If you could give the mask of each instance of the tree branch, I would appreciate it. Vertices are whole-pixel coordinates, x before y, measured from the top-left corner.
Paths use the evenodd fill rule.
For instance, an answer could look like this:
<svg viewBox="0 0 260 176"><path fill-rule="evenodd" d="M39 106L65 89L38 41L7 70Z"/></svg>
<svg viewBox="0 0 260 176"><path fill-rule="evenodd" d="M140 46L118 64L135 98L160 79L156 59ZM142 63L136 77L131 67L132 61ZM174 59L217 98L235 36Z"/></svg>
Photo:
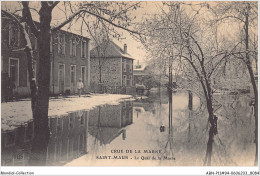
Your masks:
<svg viewBox="0 0 260 176"><path fill-rule="evenodd" d="M52 5L51 6L52 10L56 5L58 5L60 1L54 1Z"/></svg>
<svg viewBox="0 0 260 176"><path fill-rule="evenodd" d="M104 21L110 24L111 24L116 27L127 31L134 34L138 34L139 36L140 33L136 31L131 30L126 28L114 23L111 21L101 16L89 11L85 9L83 10L86 14L87 13L96 17L103 20Z"/></svg>
<svg viewBox="0 0 260 176"><path fill-rule="evenodd" d="M29 2L27 1L22 1L23 8L22 12L23 16L24 19L29 26L32 32L35 36L37 39L39 36L39 32L32 18L29 6Z"/></svg>
<svg viewBox="0 0 260 176"><path fill-rule="evenodd" d="M73 14L67 19L63 22L57 26L52 28L51 30L54 32L60 29L66 25L67 24L75 18L73 17L75 17L84 11L82 10L80 10L78 11Z"/></svg>

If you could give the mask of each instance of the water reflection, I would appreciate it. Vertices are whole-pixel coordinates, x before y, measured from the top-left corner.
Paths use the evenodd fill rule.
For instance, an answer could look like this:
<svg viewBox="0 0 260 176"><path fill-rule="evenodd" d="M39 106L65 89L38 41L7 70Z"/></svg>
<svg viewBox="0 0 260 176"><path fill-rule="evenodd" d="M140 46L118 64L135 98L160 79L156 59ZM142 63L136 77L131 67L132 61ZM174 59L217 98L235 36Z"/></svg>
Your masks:
<svg viewBox="0 0 260 176"><path fill-rule="evenodd" d="M162 156L160 161L161 163L164 159L175 160L174 151L174 147L173 130L173 107L172 94L169 94L169 107L168 120L169 118L168 125L168 135L166 143L162 153ZM159 118L161 114L161 107L160 109ZM161 95L162 94L158 95L161 96ZM161 101L161 98L160 99ZM160 103L161 105L161 102Z"/></svg>
<svg viewBox="0 0 260 176"><path fill-rule="evenodd" d="M126 131L124 127L125 127L133 123L133 119L132 102L124 102L119 105L120 106L107 105L100 107L94 110L90 111L89 126L89 134L95 137L95 144L97 141L97 139L100 143L100 145L105 145L110 143L117 137L122 134L122 139L125 140L126 136Z"/></svg>
<svg viewBox="0 0 260 176"><path fill-rule="evenodd" d="M65 164L88 153L88 138L89 134L95 137L96 140L100 141L100 145L108 144L115 139L118 135L122 134L122 139L126 139L126 131L125 127L132 124L132 102L124 102L118 105L107 105L96 108L90 111L84 111L70 112L68 115L53 117L49 119L48 124L50 131L49 141L44 140L49 136L43 136L47 133L36 133L36 127L33 121L28 122L11 131L2 131L1 145L2 149L2 153L1 162L3 166L18 166L49 165L53 165L57 166Z"/></svg>
<svg viewBox="0 0 260 176"><path fill-rule="evenodd" d="M214 104L215 113L218 118L218 133L214 136L214 130L209 128L207 119L208 115L205 107L196 95L191 92L178 92L169 97L167 93L151 93L147 99L137 100L133 102L123 102L118 105L106 105L87 111L72 112L65 116L54 117L48 120L51 134L46 148L45 163L43 158L38 164L32 154L33 144L33 140L42 138L36 136L35 129L35 125L32 121L11 131L6 131L2 132L2 165L46 165L95 166L137 166L135 165L150 166L166 165L175 166L201 166L205 165L220 166L253 166L255 154L254 133L254 120L252 110L249 103L251 99L247 96L229 95L217 95ZM107 160L97 159L99 156L114 156L111 150L123 150L142 151L139 153L130 153L132 154L120 153L115 155L119 156L128 155L128 160ZM133 156L150 158L154 157L167 158L160 160L135 160ZM154 150L160 150L162 153L148 154L142 152L147 149Z"/></svg>

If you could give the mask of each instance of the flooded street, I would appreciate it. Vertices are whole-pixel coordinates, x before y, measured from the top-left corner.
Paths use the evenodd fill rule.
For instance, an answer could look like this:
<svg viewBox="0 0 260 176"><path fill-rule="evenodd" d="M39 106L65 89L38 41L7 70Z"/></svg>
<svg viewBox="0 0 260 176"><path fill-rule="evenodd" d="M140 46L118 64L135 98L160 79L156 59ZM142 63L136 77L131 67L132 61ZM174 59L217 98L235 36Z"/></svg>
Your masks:
<svg viewBox="0 0 260 176"><path fill-rule="evenodd" d="M82 111L72 112L67 116L58 116L49 119L50 135L50 140L41 142L48 142L48 146L46 150L46 160L41 161L37 161L32 158L31 151L33 147L34 130L34 126L32 121L11 131L2 131L2 136L1 140L2 148L2 165L9 166L26 166L33 162L43 162L38 164L56 166L62 165L73 166L117 166L121 165L130 166L152 166L159 165L164 166L203 166L205 163L205 157L210 158L210 165L215 166L253 166L255 154L254 131L254 119L252 116L252 109L250 105L250 98L246 95L216 95L216 100L214 105L216 113L218 117L218 133L214 138L210 149L207 143L209 139L209 128L207 111L202 101L195 95L189 96L188 92L181 92L173 93L171 103L166 92L158 93L152 93L146 98L133 101L125 101L115 105L106 105L97 107L89 111Z"/></svg>

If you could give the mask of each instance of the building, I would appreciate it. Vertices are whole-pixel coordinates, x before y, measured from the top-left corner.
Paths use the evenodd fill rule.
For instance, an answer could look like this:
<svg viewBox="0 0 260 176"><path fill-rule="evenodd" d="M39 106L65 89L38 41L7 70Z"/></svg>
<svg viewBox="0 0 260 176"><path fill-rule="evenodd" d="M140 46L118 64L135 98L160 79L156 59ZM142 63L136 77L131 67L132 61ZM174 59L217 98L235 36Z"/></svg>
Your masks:
<svg viewBox="0 0 260 176"><path fill-rule="evenodd" d="M90 65L89 42L89 38L74 34L63 30L60 30L52 34L50 46L51 52L50 92L56 94L65 93L66 91L72 93L76 93L76 82L80 77L83 81L86 89L90 84ZM27 68L27 60L26 55L23 49L26 43L21 29L18 24L7 18L3 18L3 13L2 15L1 26L2 24L1 32L2 36L1 43L1 71L3 80L7 79L12 80L15 86L14 93L18 96L25 96L30 95L29 79ZM34 63L33 66L37 84L38 62L38 46L36 38L31 32L29 27L26 26L26 30L31 40L32 46ZM6 83L2 83L2 90ZM39 23L35 22L36 26Z"/></svg>
<svg viewBox="0 0 260 176"><path fill-rule="evenodd" d="M135 86L140 85L144 85L144 81L145 77L147 77L149 75L147 71L146 66L139 64L139 61L137 61L137 65L134 65L133 73L134 79L134 84Z"/></svg>
<svg viewBox="0 0 260 176"><path fill-rule="evenodd" d="M111 41L104 43L99 47L95 48L90 51L91 63L91 85L93 90L97 89L97 85L101 83L104 86L108 89L114 87L132 87L133 85L133 58L127 51L127 46L125 43L124 48L125 49L120 48L118 45ZM100 77L100 73L101 71L101 75ZM99 53L102 52L102 54ZM101 57L99 56L102 55Z"/></svg>

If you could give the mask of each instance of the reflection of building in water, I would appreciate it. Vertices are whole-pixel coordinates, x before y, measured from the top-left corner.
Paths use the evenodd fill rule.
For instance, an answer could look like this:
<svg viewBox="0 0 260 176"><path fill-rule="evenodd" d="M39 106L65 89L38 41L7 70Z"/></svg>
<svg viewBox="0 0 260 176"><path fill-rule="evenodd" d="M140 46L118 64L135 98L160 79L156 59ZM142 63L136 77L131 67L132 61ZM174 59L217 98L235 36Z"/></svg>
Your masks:
<svg viewBox="0 0 260 176"><path fill-rule="evenodd" d="M51 134L51 138L47 150L47 165L62 165L86 153L87 151L87 141L88 119L88 112L84 111L80 111L76 112L72 112L67 116L60 117L54 118L49 119L50 128Z"/></svg>
<svg viewBox="0 0 260 176"><path fill-rule="evenodd" d="M14 166L19 165L24 166L22 165L27 165L29 158L29 154L31 150L33 135L33 123L32 121L27 124L10 131L2 132L1 141L1 160L2 166Z"/></svg>
<svg viewBox="0 0 260 176"><path fill-rule="evenodd" d="M156 113L156 108L155 106L160 103L161 104L168 104L168 95L163 92L159 94L157 93L150 93L149 97L145 99L139 99L133 102L134 110L135 108L135 113L139 114L138 113L143 110L152 112L153 114Z"/></svg>
<svg viewBox="0 0 260 176"><path fill-rule="evenodd" d="M104 144L104 145L108 144L121 134L122 134L123 141L126 137L126 131L124 127L125 127L133 123L133 106L132 102L123 102L119 105L106 105L95 109L90 111L89 126L89 131L90 135L94 136L96 139L100 141L100 145Z"/></svg>
<svg viewBox="0 0 260 176"><path fill-rule="evenodd" d="M88 119L88 112L80 111L78 112L72 112L65 116L57 117L49 119L49 124L51 135L49 143L47 150L47 160L46 165L62 165L86 153L87 149L87 141ZM19 127L11 131L5 132L2 133L2 155L1 159L2 165L13 166L24 166L28 165L29 158L33 140L34 130L34 126L32 121L27 124Z"/></svg>

